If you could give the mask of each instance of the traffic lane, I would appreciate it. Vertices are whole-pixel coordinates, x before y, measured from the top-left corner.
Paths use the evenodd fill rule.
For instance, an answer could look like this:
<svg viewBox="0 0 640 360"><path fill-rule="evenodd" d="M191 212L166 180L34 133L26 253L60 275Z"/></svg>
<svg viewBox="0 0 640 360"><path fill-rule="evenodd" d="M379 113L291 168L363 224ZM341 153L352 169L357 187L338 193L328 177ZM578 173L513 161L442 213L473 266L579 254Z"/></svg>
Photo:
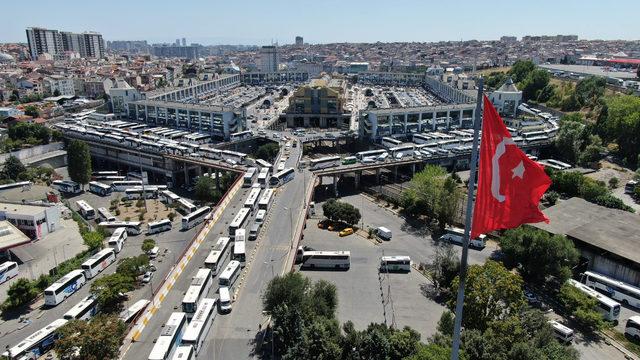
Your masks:
<svg viewBox="0 0 640 360"><path fill-rule="evenodd" d="M605 359L610 360L624 360L627 358L621 352L611 345L606 344L604 340L587 338L583 334L576 332L574 336L573 346L578 350L581 360L601 360Z"/></svg>
<svg viewBox="0 0 640 360"><path fill-rule="evenodd" d="M198 249L183 271L181 276L178 278L173 287L145 328L141 335L139 341L132 343L125 356L125 359L142 359L147 358L153 347L155 341L161 332L162 326L167 320L172 312L181 311L181 305L184 294L190 285L193 277L198 269L202 267L206 258L212 247L220 236L228 236L228 225L242 205L248 189L244 188L238 191L209 233L202 244ZM216 297L218 279L216 276L208 296L211 297ZM164 277L156 279L160 282ZM176 262L180 259L176 256Z"/></svg>

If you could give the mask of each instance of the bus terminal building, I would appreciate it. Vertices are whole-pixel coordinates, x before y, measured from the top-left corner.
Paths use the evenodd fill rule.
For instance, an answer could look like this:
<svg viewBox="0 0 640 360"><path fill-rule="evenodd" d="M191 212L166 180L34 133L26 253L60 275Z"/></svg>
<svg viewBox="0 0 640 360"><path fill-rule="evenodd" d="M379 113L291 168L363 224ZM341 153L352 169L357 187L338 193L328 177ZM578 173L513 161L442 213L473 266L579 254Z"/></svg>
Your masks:
<svg viewBox="0 0 640 360"><path fill-rule="evenodd" d="M543 223L531 224L535 227L546 231L552 234L564 235L573 241L581 256L577 269L581 271L590 270L636 286L640 286L640 253L636 250L640 242L640 222L637 214L615 209L611 209L588 202L583 199L575 197L560 202L543 211L550 220L549 224Z"/></svg>

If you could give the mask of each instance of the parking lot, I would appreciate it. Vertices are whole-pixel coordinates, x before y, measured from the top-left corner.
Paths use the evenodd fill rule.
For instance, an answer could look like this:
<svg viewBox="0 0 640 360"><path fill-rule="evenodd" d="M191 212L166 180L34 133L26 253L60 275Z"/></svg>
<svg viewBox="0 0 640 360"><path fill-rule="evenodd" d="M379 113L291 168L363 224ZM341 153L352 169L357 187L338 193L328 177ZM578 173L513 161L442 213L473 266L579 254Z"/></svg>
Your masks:
<svg viewBox="0 0 640 360"><path fill-rule="evenodd" d="M351 250L351 268L347 271L316 271L302 270L303 274L314 280L324 279L334 283L338 290L338 304L337 317L342 322L352 320L358 329L364 329L370 322L382 322L399 327L410 326L422 334L423 340L435 333L437 322L445 308L427 296L431 285L431 281L414 269L409 273L400 273L380 274L378 269L381 256L402 255L409 255L413 263L430 261L438 244L425 229L415 228L389 209L380 206L363 195L353 195L339 199L351 204L360 209L363 225L373 227L384 226L391 230L393 235L391 241L379 243L372 239L368 239L359 233L339 238L338 233L318 228L317 224L322 218L321 204L316 205L316 215L309 221L301 244L319 250ZM469 260L471 264L483 263L491 254L496 246L490 242L482 251L470 250ZM453 248L458 252L462 249L457 246Z"/></svg>

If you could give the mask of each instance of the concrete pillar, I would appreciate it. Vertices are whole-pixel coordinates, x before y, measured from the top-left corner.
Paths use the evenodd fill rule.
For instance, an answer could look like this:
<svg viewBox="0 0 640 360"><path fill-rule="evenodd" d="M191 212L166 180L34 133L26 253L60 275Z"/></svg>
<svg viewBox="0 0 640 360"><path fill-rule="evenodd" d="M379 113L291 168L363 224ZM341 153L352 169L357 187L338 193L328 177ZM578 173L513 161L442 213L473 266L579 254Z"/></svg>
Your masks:
<svg viewBox="0 0 640 360"><path fill-rule="evenodd" d="M185 184L189 184L189 178L188 165L187 163L183 163L184 167L184 172Z"/></svg>
<svg viewBox="0 0 640 360"><path fill-rule="evenodd" d="M220 171L217 170L219 169L214 169L215 173L216 184L216 188L219 192L220 188Z"/></svg>
<svg viewBox="0 0 640 360"><path fill-rule="evenodd" d="M376 185L379 185L380 184L380 180L381 168L377 168L376 171Z"/></svg>
<svg viewBox="0 0 640 360"><path fill-rule="evenodd" d="M423 130L422 129L423 114L424 113L420 112L418 118L418 131L420 134Z"/></svg>
<svg viewBox="0 0 640 360"><path fill-rule="evenodd" d="M414 162L411 167L412 167L412 176L415 175L416 165Z"/></svg>
<svg viewBox="0 0 640 360"><path fill-rule="evenodd" d="M433 112L432 115L432 130L435 131L436 129L436 114L437 116L436 112Z"/></svg>
<svg viewBox="0 0 640 360"><path fill-rule="evenodd" d="M448 131L450 128L450 111L447 111L446 116L447 116L446 121L446 127Z"/></svg>
<svg viewBox="0 0 640 360"><path fill-rule="evenodd" d="M355 189L359 189L360 185L361 178L362 174L362 171L360 170L355 172L354 182L355 186Z"/></svg>
<svg viewBox="0 0 640 360"><path fill-rule="evenodd" d="M463 110L460 110L459 113L459 117L458 126L461 127L462 127L463 119Z"/></svg>
<svg viewBox="0 0 640 360"><path fill-rule="evenodd" d="M397 178L398 166L394 166L393 169L394 182L397 182Z"/></svg>
<svg viewBox="0 0 640 360"><path fill-rule="evenodd" d="M334 191L337 197L338 192L337 187L337 182L338 178L337 175L333 175L333 183Z"/></svg>
<svg viewBox="0 0 640 360"><path fill-rule="evenodd" d="M202 167L198 165L196 168L196 173L198 177L201 177L202 175Z"/></svg>
<svg viewBox="0 0 640 360"><path fill-rule="evenodd" d="M408 117L408 113L405 113L404 116L404 134L408 133L407 132L407 127Z"/></svg>

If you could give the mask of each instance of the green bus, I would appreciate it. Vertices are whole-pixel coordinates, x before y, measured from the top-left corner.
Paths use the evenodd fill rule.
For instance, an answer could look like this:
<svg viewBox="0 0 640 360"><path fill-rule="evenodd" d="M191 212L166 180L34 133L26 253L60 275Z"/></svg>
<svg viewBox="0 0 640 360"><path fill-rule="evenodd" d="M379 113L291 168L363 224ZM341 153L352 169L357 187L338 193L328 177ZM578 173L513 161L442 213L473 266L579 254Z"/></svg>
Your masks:
<svg viewBox="0 0 640 360"><path fill-rule="evenodd" d="M342 165L349 165L354 164L357 162L357 158L354 156L350 156L342 159Z"/></svg>

